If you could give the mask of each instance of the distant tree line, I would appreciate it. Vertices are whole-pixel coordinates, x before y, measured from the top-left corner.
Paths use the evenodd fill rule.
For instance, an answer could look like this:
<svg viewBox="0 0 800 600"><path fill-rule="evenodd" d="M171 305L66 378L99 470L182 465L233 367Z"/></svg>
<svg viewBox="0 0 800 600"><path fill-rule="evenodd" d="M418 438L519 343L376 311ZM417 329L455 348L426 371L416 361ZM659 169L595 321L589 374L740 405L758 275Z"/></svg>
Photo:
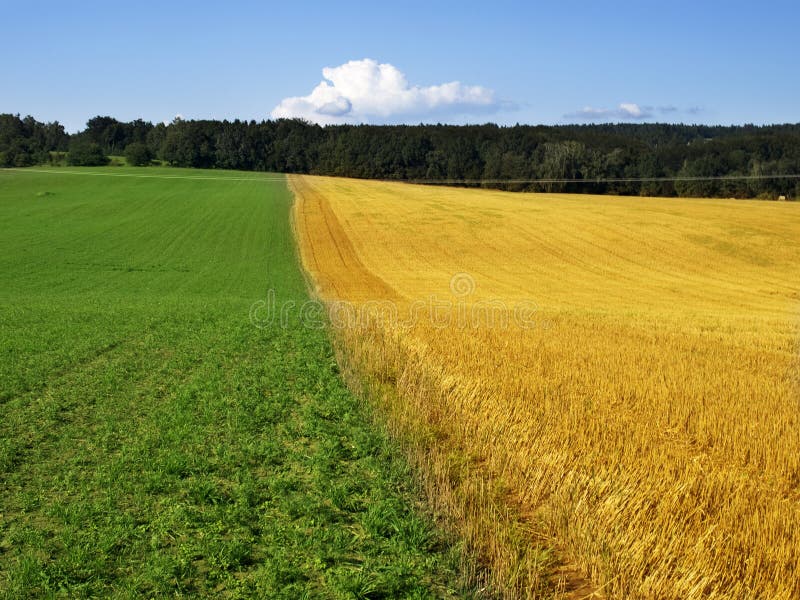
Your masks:
<svg viewBox="0 0 800 600"><path fill-rule="evenodd" d="M69 142L69 137L66 133L63 126L56 122L46 124L38 122L34 118L29 116L22 119L18 116L7 114L0 114L0 167L22 167L51 162L51 152L67 151Z"/></svg>
<svg viewBox="0 0 800 600"><path fill-rule="evenodd" d="M443 182L512 190L671 196L800 198L800 180L765 176L800 173L800 124L761 126L716 126L652 124L609 124L503 127L492 124L468 126L431 125L401 126L345 125L324 127L298 120L254 121L186 121L177 119L170 124L154 124L140 120L125 123L102 115L89 120L84 131L69 137L58 123L42 124L29 117L0 114L0 166L24 166L52 160L52 152L68 150L70 164L104 164L106 155L125 155L130 164L146 165L155 158L173 166L332 175L362 178ZM530 182L531 180L569 179L576 182ZM743 177L751 179L702 179L708 177ZM610 179L631 179L635 181L597 181Z"/></svg>

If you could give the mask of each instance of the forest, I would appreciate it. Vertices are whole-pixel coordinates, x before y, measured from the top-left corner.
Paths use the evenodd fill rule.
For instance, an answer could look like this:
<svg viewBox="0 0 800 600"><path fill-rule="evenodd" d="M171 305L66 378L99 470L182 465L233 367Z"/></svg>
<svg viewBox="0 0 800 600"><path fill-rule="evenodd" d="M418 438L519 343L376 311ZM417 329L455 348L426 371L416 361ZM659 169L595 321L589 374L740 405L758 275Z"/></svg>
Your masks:
<svg viewBox="0 0 800 600"><path fill-rule="evenodd" d="M109 156L125 156L128 164L139 166L157 163L181 167L235 169L239 170L314 174L495 188L513 191L537 191L656 196L800 199L800 124L723 126L646 123L563 125L350 125L322 126L300 120L230 121L176 119L168 124L135 120L126 123L105 115L91 118L83 131L69 135L59 122L44 123L30 117L0 114L0 167L21 167L39 164L107 165Z"/></svg>

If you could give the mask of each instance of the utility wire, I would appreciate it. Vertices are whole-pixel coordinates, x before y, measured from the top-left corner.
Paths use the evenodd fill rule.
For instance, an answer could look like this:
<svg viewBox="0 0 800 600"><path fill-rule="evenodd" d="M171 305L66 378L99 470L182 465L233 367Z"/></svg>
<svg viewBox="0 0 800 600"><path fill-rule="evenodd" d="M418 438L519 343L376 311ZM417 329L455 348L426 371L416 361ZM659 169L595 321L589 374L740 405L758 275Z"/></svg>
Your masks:
<svg viewBox="0 0 800 600"><path fill-rule="evenodd" d="M592 183L596 184L607 183L664 182L693 181L734 181L757 180L795 180L800 179L800 174L780 174L776 175L737 175L703 176L641 177L606 178L550 178L528 179L393 179L374 178L382 181L417 184L428 184L443 185L466 184L474 185L487 184L545 184L568 183ZM131 174L78 171L52 170L29 168L2 168L0 172L17 172L40 173L59 175L77 175L166 179L184 179L234 181L259 181L264 182L284 180L284 176L276 177L267 176L261 177L207 176L181 175L163 175Z"/></svg>

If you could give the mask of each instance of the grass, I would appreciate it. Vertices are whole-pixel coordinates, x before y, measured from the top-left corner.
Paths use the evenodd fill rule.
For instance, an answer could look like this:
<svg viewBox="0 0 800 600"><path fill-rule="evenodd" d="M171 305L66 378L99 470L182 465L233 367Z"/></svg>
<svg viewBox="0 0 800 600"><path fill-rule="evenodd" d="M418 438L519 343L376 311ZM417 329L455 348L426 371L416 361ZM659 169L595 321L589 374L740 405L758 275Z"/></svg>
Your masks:
<svg viewBox="0 0 800 600"><path fill-rule="evenodd" d="M446 597L466 593L459 571L459 550L435 531L419 508L414 480L392 444L371 424L370 415L343 386L325 331L305 328L294 311L286 323L252 325L249 308L274 288L278 303L308 300L289 225L290 196L280 176L149 168L146 178L112 176L133 172L130 168L0 171L0 431L0 597L228 597L313 598Z"/></svg>
<svg viewBox="0 0 800 600"><path fill-rule="evenodd" d="M655 199L507 193L299 176L292 178L303 260L323 297L363 309L368 301L385 301L339 329L344 364L381 405L397 438L406 440L406 455L424 471L428 501L451 516L472 550L490 564L509 594L536 595L559 561L568 581L581 574L606 596L617 598L800 598L800 398L798 352L800 343L800 206L781 203L687 199ZM489 321L486 304L494 299L509 322ZM534 308L526 327L513 320L514 307ZM417 308L439 305L438 322Z"/></svg>

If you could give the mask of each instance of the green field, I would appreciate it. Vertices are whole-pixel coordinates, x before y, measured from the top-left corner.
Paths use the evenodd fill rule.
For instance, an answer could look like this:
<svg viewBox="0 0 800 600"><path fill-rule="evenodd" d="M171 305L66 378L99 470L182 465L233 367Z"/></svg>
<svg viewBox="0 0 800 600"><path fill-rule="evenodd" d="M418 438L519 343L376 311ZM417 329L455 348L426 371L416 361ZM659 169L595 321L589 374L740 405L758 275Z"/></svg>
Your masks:
<svg viewBox="0 0 800 600"><path fill-rule="evenodd" d="M303 328L294 313L286 326L254 327L249 320L250 306L274 288L278 302L307 300L289 224L290 195L280 176L170 169L73 169L0 173L0 597L126 597L180 595L242 597L438 597L461 594L457 548L447 544L422 515L407 467L341 382L325 331ZM145 178L90 175L147 173Z"/></svg>

